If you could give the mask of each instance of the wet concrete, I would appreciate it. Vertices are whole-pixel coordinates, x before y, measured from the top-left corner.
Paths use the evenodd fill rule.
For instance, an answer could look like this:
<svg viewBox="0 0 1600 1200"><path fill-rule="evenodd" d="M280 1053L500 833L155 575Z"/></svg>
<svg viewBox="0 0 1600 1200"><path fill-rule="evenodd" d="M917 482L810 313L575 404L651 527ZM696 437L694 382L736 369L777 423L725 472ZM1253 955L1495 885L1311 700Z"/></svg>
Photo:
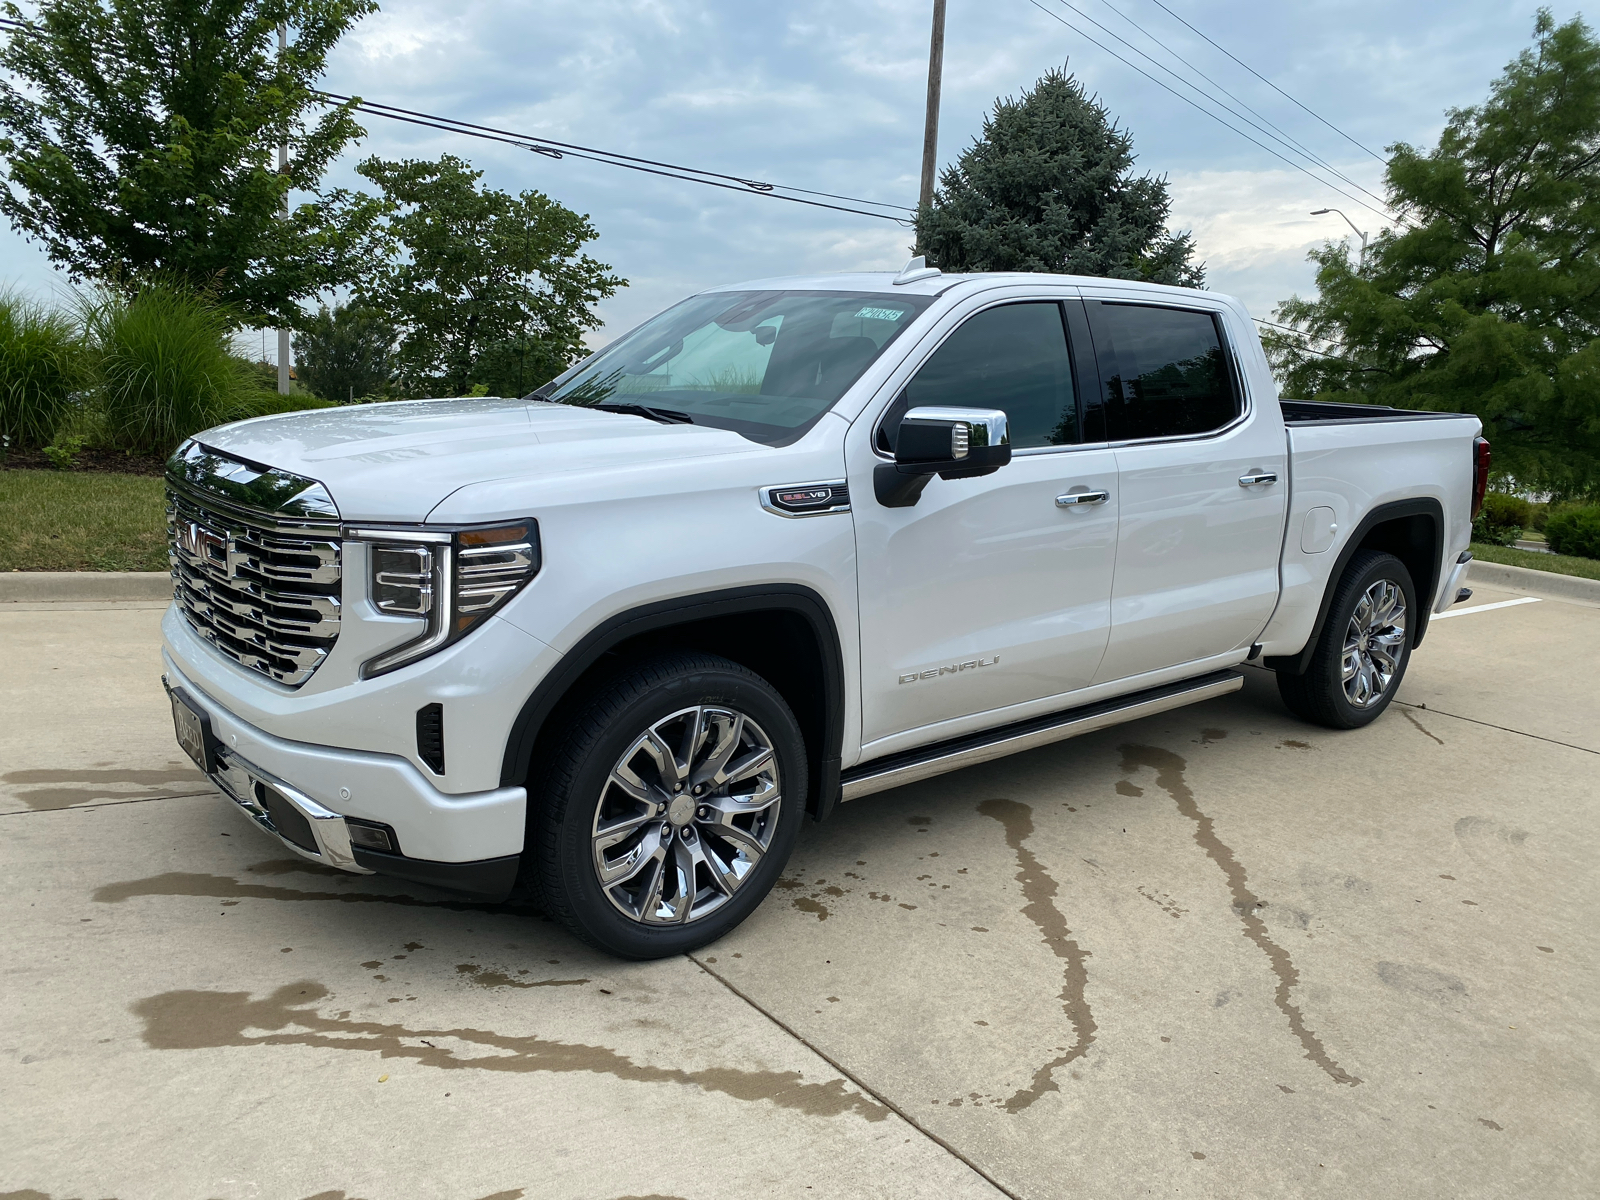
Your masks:
<svg viewBox="0 0 1600 1200"><path fill-rule="evenodd" d="M1354 734L1311 729L1287 717L1259 673L1235 696L843 806L829 825L808 828L779 888L741 929L690 958L628 965L592 954L532 910L479 905L390 881L345 875L284 854L209 795L139 799L169 787L170 733L159 687L73 714L65 700L9 710L0 848L8 953L1 983L0 1093L7 1097L0 1196L329 1200L806 1196L1592 1196L1600 1179L1600 1027L1596 1021L1600 755L1580 745L1600 721L1592 680L1600 667L1600 611L1564 606L1560 672L1519 675L1497 639L1527 645L1523 621L1548 621L1553 601L1443 621L1414 659L1405 706ZM121 642L136 614L78 612L78 656L134 663L142 652ZM120 757L51 758L52 743L98 740L107 713L152 739ZM1468 653L1495 660L1509 698L1551 694L1561 711L1547 723L1519 700L1488 716ZM21 794L43 788L103 789L110 797L40 808ZM69 633L42 629L21 668L35 677Z"/></svg>

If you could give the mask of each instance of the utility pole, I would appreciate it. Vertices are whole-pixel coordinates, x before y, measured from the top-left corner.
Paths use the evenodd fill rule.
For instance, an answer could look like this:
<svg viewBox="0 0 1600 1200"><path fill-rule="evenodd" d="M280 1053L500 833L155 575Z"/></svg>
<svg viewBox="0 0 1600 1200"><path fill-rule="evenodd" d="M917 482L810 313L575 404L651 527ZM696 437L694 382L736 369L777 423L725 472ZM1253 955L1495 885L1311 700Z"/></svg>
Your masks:
<svg viewBox="0 0 1600 1200"><path fill-rule="evenodd" d="M919 205L923 210L932 204L937 160L937 148L946 8L946 0L934 0L930 48L924 144Z"/></svg>
<svg viewBox="0 0 1600 1200"><path fill-rule="evenodd" d="M291 337L290 330L281 327L277 332L278 336L277 373L277 389L279 394L286 395L290 392L290 371ZM280 176L287 176L288 148L286 143L279 143L277 154L277 165ZM287 47L287 24L279 24L277 36L280 66ZM288 197L285 191L283 206L284 214L288 214Z"/></svg>

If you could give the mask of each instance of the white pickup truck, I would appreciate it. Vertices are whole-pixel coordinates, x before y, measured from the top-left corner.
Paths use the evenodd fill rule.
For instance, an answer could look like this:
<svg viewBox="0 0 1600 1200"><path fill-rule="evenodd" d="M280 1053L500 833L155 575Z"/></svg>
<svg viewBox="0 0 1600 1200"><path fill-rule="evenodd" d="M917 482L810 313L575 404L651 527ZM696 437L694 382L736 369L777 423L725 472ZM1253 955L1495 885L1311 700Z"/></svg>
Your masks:
<svg viewBox="0 0 1600 1200"><path fill-rule="evenodd" d="M203 432L173 455L168 472L175 602L164 620L164 664L179 740L233 804L298 853L345 870L382 873L496 900L529 895L591 944L634 959L680 952L719 937L749 914L777 880L803 821L880 790L1238 689L1246 660L1274 669L1287 706L1308 721L1354 729L1385 710L1432 615L1461 598L1471 521L1487 481L1488 447L1473 416L1280 401L1247 312L1220 294L1112 280L1021 274L944 275L913 260L904 271L761 281L699 293L654 318L528 397L395 402L260 418Z"/></svg>

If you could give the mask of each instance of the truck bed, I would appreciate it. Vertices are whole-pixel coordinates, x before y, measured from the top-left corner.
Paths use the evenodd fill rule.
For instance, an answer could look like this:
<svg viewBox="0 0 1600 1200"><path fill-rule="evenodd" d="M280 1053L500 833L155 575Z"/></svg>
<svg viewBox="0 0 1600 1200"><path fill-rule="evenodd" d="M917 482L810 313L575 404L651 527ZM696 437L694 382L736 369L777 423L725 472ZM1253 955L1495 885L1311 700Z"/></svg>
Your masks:
<svg viewBox="0 0 1600 1200"><path fill-rule="evenodd" d="M1456 419L1469 414L1464 414L1423 410L1407 410L1384 406L1293 400L1279 400L1285 424L1291 426L1318 424L1342 424L1372 422Z"/></svg>

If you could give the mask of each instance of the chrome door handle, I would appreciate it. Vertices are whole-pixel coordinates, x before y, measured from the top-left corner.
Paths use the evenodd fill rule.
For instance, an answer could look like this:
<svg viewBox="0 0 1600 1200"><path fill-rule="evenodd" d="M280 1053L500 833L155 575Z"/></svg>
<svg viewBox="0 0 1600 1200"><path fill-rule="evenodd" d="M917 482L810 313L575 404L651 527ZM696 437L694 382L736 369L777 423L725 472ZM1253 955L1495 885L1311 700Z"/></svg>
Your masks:
<svg viewBox="0 0 1600 1200"><path fill-rule="evenodd" d="M1279 476L1274 472L1258 472L1240 476L1238 480L1239 486L1247 488L1254 486L1275 484Z"/></svg>
<svg viewBox="0 0 1600 1200"><path fill-rule="evenodd" d="M1109 491L1092 491L1071 492L1057 497L1055 502L1058 507L1066 508L1083 505L1091 505L1105 503L1109 498Z"/></svg>

